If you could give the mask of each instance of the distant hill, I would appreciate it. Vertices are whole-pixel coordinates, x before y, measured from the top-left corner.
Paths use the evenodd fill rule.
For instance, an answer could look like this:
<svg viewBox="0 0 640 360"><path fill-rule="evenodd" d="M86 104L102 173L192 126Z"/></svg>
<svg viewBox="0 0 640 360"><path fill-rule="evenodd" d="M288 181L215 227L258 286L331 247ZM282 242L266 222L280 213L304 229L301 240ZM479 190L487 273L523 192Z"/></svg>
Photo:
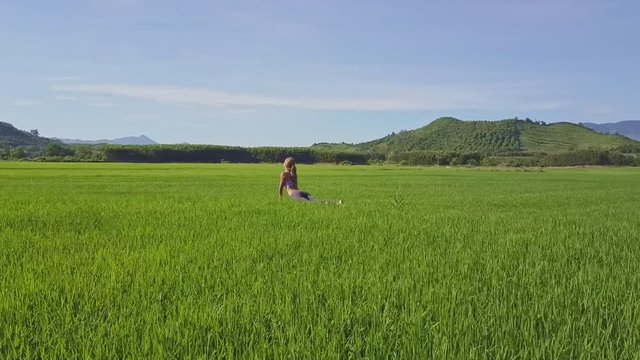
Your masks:
<svg viewBox="0 0 640 360"><path fill-rule="evenodd" d="M582 125L604 134L618 134L623 135L632 139L640 141L640 120L630 120L626 121L621 121L613 123L605 123L601 124L589 123L582 123Z"/></svg>
<svg viewBox="0 0 640 360"><path fill-rule="evenodd" d="M30 132L17 129L11 124L4 122L0 122L0 147L6 148L23 147L43 148L52 143L59 143L52 139L41 137Z"/></svg>
<svg viewBox="0 0 640 360"><path fill-rule="evenodd" d="M148 137L144 135L138 136L132 136L113 139L90 140L70 139L57 139L66 144L78 144L93 145L102 144L125 145L154 145L158 143Z"/></svg>
<svg viewBox="0 0 640 360"><path fill-rule="evenodd" d="M540 153L558 153L576 150L594 149L603 150L615 149L627 146L639 146L638 142L621 136L601 134L588 128L573 123L562 123L546 124L529 120L512 119L497 121L464 121L454 118L440 118L421 128L391 134L382 138L359 144L315 144L314 147L338 149L342 150L351 149L359 151L372 151L384 153L424 150L428 151L475 152L486 154Z"/></svg>

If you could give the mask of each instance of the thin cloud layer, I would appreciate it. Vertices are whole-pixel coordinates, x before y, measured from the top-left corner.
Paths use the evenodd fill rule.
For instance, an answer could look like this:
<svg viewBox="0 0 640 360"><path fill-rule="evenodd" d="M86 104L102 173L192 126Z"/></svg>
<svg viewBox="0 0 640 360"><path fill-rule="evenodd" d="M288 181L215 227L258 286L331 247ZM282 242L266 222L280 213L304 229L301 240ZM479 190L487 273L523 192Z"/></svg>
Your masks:
<svg viewBox="0 0 640 360"><path fill-rule="evenodd" d="M248 108L257 107L282 107L313 110L361 111L438 111L465 108L469 109L518 108L524 107L542 109L552 109L562 105L557 101L541 101L525 104L517 100L531 91L525 87L509 87L451 86L403 90L384 96L358 96L334 98L330 97L287 97L232 93L205 88L187 87L120 84L72 84L51 86L54 91L65 93L108 96L150 101L180 106L193 106L217 108L232 107Z"/></svg>

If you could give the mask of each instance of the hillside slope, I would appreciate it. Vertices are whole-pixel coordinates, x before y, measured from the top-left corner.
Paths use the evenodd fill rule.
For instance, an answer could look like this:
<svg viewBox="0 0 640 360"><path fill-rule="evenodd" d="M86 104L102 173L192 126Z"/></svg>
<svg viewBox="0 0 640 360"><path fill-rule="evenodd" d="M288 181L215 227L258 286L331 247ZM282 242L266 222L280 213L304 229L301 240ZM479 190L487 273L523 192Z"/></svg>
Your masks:
<svg viewBox="0 0 640 360"><path fill-rule="evenodd" d="M519 151L520 147L516 121L498 121L494 122L482 121L475 121L467 122L452 118L439 118L426 126L410 131L403 131L397 134L393 134L386 137L359 145L360 148L384 152L393 151L398 152L420 150L469 152L474 151L486 153L492 153L502 151Z"/></svg>
<svg viewBox="0 0 640 360"><path fill-rule="evenodd" d="M6 148L21 147L33 147L40 148L57 141L35 135L29 132L17 129L11 124L4 122L0 122L0 147Z"/></svg>
<svg viewBox="0 0 640 360"><path fill-rule="evenodd" d="M440 118L421 128L389 135L379 139L353 146L359 150L383 152L430 151L446 151L467 153L474 152L485 154L538 153L559 153L569 151L590 149L609 150L632 146L640 146L638 142L622 136L601 134L579 125L568 123L546 124L525 120L512 119L497 121L464 121L453 118Z"/></svg>
<svg viewBox="0 0 640 360"><path fill-rule="evenodd" d="M600 150L612 150L640 144L636 141L619 135L608 135L602 134L585 127L571 123L556 123L548 125L523 124L520 137L523 150L530 152L535 152L556 153L577 150L597 149Z"/></svg>

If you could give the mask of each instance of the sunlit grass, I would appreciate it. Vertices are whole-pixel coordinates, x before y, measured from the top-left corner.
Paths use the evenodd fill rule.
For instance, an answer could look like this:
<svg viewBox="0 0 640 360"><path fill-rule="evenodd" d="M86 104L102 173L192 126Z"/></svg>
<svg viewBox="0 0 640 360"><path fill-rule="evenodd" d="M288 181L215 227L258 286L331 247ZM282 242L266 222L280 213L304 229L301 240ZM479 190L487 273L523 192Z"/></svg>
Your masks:
<svg viewBox="0 0 640 360"><path fill-rule="evenodd" d="M317 166L299 165L300 187L321 199L343 199L345 205L312 205L277 199L278 165L185 165L0 163L0 358L146 358L151 357L366 358L635 358L640 348L640 212L640 171L636 169L555 169L538 172L485 169Z"/></svg>

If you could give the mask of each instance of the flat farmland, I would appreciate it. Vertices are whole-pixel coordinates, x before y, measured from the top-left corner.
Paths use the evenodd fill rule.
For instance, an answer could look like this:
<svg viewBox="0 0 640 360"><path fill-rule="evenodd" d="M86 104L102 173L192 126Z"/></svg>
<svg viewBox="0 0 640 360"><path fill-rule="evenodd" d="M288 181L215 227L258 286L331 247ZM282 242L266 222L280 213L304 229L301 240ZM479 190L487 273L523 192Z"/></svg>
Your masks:
<svg viewBox="0 0 640 360"><path fill-rule="evenodd" d="M640 343L640 170L631 168L517 169L369 166L298 165L299 186L319 199L343 200L343 205L307 204L276 198L281 165L201 164L22 163L0 162L0 358L395 358L639 358Z"/></svg>

